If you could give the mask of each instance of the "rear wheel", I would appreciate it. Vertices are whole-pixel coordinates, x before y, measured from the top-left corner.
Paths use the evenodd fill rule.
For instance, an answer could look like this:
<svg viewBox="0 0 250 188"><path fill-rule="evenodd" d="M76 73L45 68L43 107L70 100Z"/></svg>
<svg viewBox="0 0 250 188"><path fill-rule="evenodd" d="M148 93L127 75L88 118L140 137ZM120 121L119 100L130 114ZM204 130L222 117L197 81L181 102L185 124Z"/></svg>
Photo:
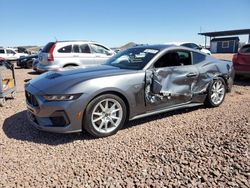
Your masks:
<svg viewBox="0 0 250 188"><path fill-rule="evenodd" d="M96 98L90 102L86 109L85 116L83 121L83 125L84 129L92 135L96 137L104 137L112 135L116 133L123 125L125 121L126 117L126 106L123 100L119 97L115 95L111 94L106 94L100 96Z"/></svg>
<svg viewBox="0 0 250 188"><path fill-rule="evenodd" d="M25 68L30 69L28 68L32 68L32 64L33 60L30 60L26 62Z"/></svg>
<svg viewBox="0 0 250 188"><path fill-rule="evenodd" d="M69 64L67 65L66 65L62 68L69 69L73 68L79 65Z"/></svg>
<svg viewBox="0 0 250 188"><path fill-rule="evenodd" d="M210 85L208 89L208 93L207 96L205 103L206 106L211 107L216 107L220 105L221 105L224 100L226 92L226 90L225 81L221 78L217 78L213 80L213 81Z"/></svg>

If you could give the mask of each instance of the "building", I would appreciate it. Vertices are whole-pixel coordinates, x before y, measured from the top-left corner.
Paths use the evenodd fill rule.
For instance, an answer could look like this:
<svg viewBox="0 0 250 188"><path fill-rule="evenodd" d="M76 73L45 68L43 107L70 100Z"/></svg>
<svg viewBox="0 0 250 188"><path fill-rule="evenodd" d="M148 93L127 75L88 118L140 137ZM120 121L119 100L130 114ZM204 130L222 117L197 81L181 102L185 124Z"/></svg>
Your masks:
<svg viewBox="0 0 250 188"><path fill-rule="evenodd" d="M210 39L210 51L213 53L233 53L237 52L239 45L239 39L238 35L248 35L248 43L250 43L250 29L242 29L238 30L233 30L221 31L211 32L199 33L197 34L205 36L205 49L207 45L207 37L211 38ZM227 37L225 38L216 38L218 37Z"/></svg>
<svg viewBox="0 0 250 188"><path fill-rule="evenodd" d="M239 37L227 37L223 38L215 38L210 41L210 51L213 53L237 53L239 45Z"/></svg>

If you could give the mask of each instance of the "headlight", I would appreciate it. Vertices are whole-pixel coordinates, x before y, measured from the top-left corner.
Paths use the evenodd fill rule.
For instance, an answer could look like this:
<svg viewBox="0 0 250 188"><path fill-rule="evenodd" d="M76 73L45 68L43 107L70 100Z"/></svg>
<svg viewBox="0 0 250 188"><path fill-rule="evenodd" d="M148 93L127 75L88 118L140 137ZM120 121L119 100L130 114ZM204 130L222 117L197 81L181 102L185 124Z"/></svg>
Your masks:
<svg viewBox="0 0 250 188"><path fill-rule="evenodd" d="M46 101L67 101L74 100L80 97L82 95L80 94L67 94L65 95L47 95L43 96Z"/></svg>

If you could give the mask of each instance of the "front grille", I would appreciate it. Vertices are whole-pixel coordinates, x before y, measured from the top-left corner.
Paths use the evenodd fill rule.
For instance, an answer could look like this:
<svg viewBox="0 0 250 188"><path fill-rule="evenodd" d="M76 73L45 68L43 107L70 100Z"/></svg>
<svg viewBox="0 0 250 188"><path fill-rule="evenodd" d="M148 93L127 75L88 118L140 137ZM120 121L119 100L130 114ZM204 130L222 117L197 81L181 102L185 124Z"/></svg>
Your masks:
<svg viewBox="0 0 250 188"><path fill-rule="evenodd" d="M30 105L31 103L31 105L36 107L39 106L39 105L35 97L35 96L30 93L26 91L25 92L26 100L27 100Z"/></svg>

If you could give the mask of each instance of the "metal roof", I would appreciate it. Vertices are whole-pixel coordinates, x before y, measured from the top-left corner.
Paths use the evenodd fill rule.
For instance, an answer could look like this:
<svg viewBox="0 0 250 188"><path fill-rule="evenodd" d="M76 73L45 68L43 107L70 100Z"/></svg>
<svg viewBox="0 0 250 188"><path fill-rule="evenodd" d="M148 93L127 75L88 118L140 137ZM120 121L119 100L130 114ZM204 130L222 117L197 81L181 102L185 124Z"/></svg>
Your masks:
<svg viewBox="0 0 250 188"><path fill-rule="evenodd" d="M197 34L211 37L224 36L235 35L239 35L250 34L250 29L241 29L239 30L233 30L221 31L211 32L199 33Z"/></svg>
<svg viewBox="0 0 250 188"><path fill-rule="evenodd" d="M239 41L239 37L224 37L222 38L214 38L210 41L224 41L237 40Z"/></svg>

